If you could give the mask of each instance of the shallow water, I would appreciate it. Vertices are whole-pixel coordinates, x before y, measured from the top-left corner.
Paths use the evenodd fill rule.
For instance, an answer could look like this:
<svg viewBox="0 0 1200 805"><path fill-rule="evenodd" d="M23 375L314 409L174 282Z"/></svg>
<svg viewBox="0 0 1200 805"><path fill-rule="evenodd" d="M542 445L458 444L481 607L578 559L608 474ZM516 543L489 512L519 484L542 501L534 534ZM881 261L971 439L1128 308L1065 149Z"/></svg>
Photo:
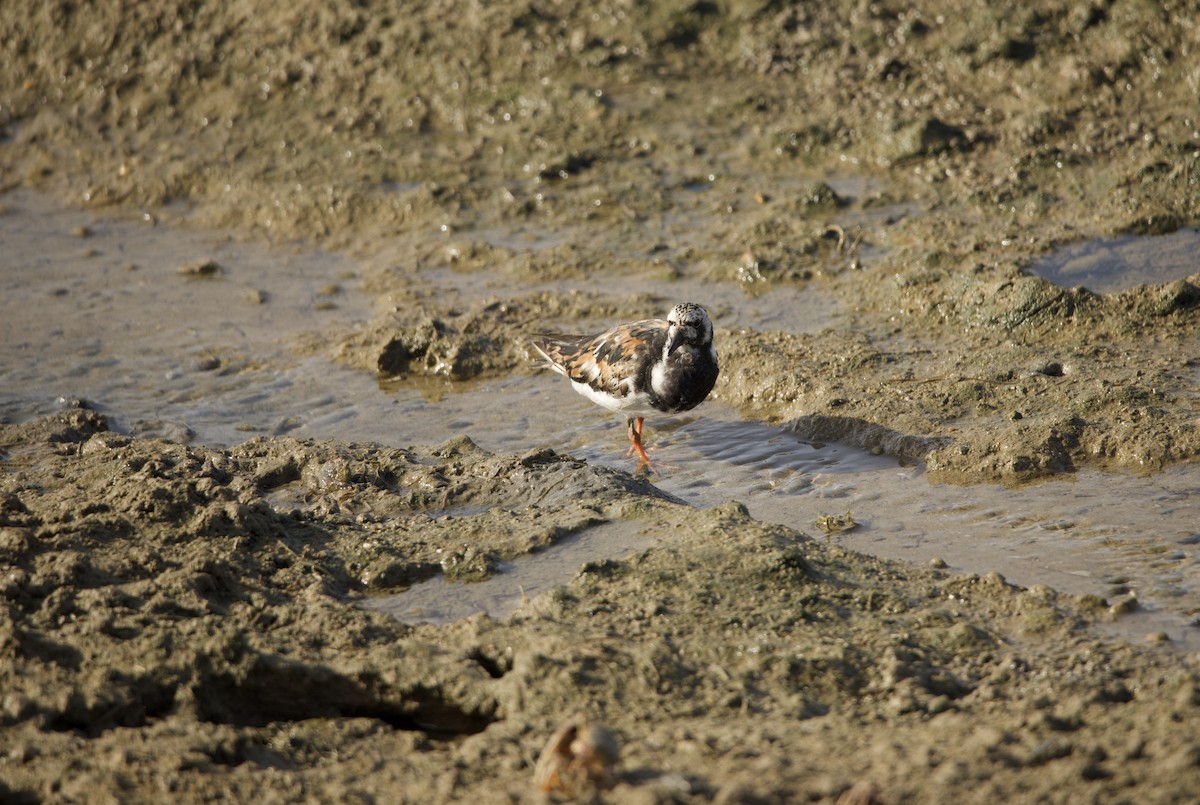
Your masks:
<svg viewBox="0 0 1200 805"><path fill-rule="evenodd" d="M367 608L386 612L403 621L411 623L448 623L485 612L498 619L514 612L534 597L568 581L587 563L609 559L619 559L652 546L656 540L642 532L637 522L614 521L585 529L568 536L549 549L531 554L514 562L500 562L497 572L484 581L465 583L451 582L440 576L417 584L404 593L367 599L360 604Z"/></svg>
<svg viewBox="0 0 1200 805"><path fill-rule="evenodd" d="M14 422L51 409L59 398L81 398L114 415L115 426L133 433L230 446L258 433L403 445L434 444L464 432L486 450L515 453L546 446L591 461L629 469L623 422L593 407L549 372L451 386L435 380L417 386L380 386L372 375L333 364L322 347L331 332L347 329L370 316L370 300L356 288L359 267L343 256L317 252L285 251L133 220L115 221L61 208L25 191L5 197L10 211L0 218L0 244L7 256L0 284L0 418ZM1200 611L1200 529L1195 496L1200 489L1200 466L1180 466L1148 478L1083 471L1067 478L1014 489L996 486L953 487L928 484L920 468L834 444L810 444L783 429L741 421L716 398L695 415L648 421L647 438L662 466L657 486L700 507L739 499L759 518L788 525L856 550L917 563L940 559L957 571L1001 573L1016 583L1109 597L1137 593L1146 611L1113 627L1129 635L1165 630L1178 646L1200 649L1200 637L1186 621ZM439 579L374 604L407 619L441 622L482 610L501 616L537 592L566 581L588 560L620 557L653 541L618 524L592 528L477 585L449 584ZM836 306L809 287L753 298L732 282L684 287L664 282L669 293L715 299L731 313L717 325L806 331L836 324ZM861 525L825 538L816 518L847 512ZM217 277L197 280L177 271L209 258L223 267ZM469 293L502 293L508 279L474 277ZM453 285L462 279L427 271L421 282Z"/></svg>
<svg viewBox="0 0 1200 805"><path fill-rule="evenodd" d="M1116 624L1114 631L1131 635L1164 630L1179 647L1200 648L1200 637L1184 616L1196 607L1200 573L1200 533L1195 496L1200 487L1198 467L1180 466L1146 478L1084 470L1072 476L1014 489L996 485L957 486L928 484L921 468L837 444L812 444L776 427L741 421L718 403L708 403L702 415L647 421L647 441L661 467L653 482L660 488L697 506L719 505L733 498L744 503L756 518L793 527L820 539L877 556L922 564L941 559L952 570L977 573L997 572L1022 587L1042 584L1073 594L1093 593L1113 600L1135 593L1147 608L1140 617ZM541 389L498 387L494 391L525 398L540 411L536 424L518 416L503 423L490 416L491 431L476 419L469 432L485 449L523 451L533 444L546 444L591 462L632 469L622 422L598 412L552 376L544 376ZM377 605L409 621L442 622L445 612L459 613L457 595L472 603L467 607L501 617L519 605L528 577L498 575L477 595L469 585L432 580ZM605 557L604 535L584 531L570 553L558 558L554 547L538 560L538 573L556 573L555 584L569 581L582 562ZM858 527L826 536L816 520L850 512ZM621 542L612 545L611 559L626 555L632 548Z"/></svg>
<svg viewBox="0 0 1200 805"><path fill-rule="evenodd" d="M1065 246L1031 265L1030 272L1056 284L1068 287L1082 286L1096 293L1107 293L1125 290L1144 284L1164 284L1183 279L1200 271L1200 229L1181 229L1172 233L1159 236L1125 236L1117 238L1101 238Z"/></svg>
<svg viewBox="0 0 1200 805"><path fill-rule="evenodd" d="M137 434L187 438L187 428L194 423L206 440L232 444L258 432L286 432L295 410L306 423L323 414L336 384L308 395L301 380L311 362L296 351L297 339L307 333L318 337L322 326L348 326L368 318L369 300L356 290L355 266L340 256L316 251L285 251L205 233L158 226L148 219L104 220L82 211L62 209L43 197L23 191L3 196L8 211L0 217L0 247L6 255L0 288L4 316L0 317L0 414L13 420L47 409L58 396L83 398L113 415L118 427ZM194 270L206 262L218 267L207 274ZM318 359L320 373L326 372L329 361Z"/></svg>

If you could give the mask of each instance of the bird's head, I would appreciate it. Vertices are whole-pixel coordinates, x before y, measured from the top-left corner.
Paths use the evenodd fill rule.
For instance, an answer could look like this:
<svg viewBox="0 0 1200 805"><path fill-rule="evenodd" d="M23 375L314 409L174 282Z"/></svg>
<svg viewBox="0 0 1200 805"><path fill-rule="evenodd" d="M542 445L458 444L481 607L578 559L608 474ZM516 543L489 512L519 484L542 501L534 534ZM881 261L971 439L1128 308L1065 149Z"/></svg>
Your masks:
<svg viewBox="0 0 1200 805"><path fill-rule="evenodd" d="M698 347L705 347L711 345L713 340L713 326L705 308L697 304L688 302L676 305L667 316L668 330L666 353L668 356L685 344Z"/></svg>

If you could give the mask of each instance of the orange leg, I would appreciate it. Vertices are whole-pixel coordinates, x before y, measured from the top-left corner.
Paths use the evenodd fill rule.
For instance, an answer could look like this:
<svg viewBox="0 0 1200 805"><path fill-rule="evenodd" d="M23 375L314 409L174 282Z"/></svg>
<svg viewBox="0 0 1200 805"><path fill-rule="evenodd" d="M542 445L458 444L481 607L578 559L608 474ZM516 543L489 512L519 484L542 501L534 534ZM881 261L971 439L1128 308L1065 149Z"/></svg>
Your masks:
<svg viewBox="0 0 1200 805"><path fill-rule="evenodd" d="M631 442L631 447L626 456L631 456L636 453L640 464L650 466L651 462L642 444L641 440L644 418L642 417L630 417L628 420L628 435Z"/></svg>

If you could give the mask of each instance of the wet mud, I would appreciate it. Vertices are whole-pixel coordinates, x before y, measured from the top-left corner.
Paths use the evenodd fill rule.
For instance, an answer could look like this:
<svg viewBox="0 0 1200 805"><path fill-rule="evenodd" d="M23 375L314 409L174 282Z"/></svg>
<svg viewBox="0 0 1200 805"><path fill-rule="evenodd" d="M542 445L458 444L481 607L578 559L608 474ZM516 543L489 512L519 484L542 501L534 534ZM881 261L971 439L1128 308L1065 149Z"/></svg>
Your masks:
<svg viewBox="0 0 1200 805"><path fill-rule="evenodd" d="M651 802L832 801L872 791L879 802L1195 800L1200 683L1193 654L1160 632L1136 643L1102 636L1102 625L1136 614L1136 598L1064 592L867 557L807 523L772 523L734 500L686 500L686 491L548 446L531 404L521 446L487 449L469 406L504 405L504 389L538 382L525 341L532 331L589 329L660 314L685 296L710 305L723 367L713 403L802 439L850 445L922 469L934 483L1023 485L1076 474L1150 474L1193 464L1200 453L1200 272L1179 249L1200 221L1200 123L1195 113L1200 9L1193 3L945 3L437 4L299 3L286 6L44 3L0 19L0 163L10 223L38 191L89 213L350 255L355 267L288 263L291 285L225 262L217 244L142 264L85 220L47 250L38 278L6 285L0 464L0 799L65 802L273 798L284 801L518 801L572 797ZM368 605L432 578L454 586L497 577L510 561L609 534L631 539L633 555L587 561L565 585L520 599L507 617L475 616L446 625L405 623ZM445 414L437 424L406 402L374 408L341 439L320 438L321 428L348 415L335 400L305 397L313 370L343 377L346 392L381 384ZM1078 265L1105 251L1150 267L1135 283L1105 284ZM312 415L265 422L262 399L299 396ZM188 316L228 321L228 338L196 344ZM600 747L553 739L581 723L605 725ZM214 387L228 409L201 439L186 422L206 418ZM78 390L134 354L127 378ZM67 249L88 271L58 274L53 249ZM534 775L548 741L559 766Z"/></svg>
<svg viewBox="0 0 1200 805"><path fill-rule="evenodd" d="M262 438L222 451L117 434L94 412L75 408L2 430L7 469L3 508L5 695L5 795L57 801L276 796L292 799L525 799L533 796L533 756L563 719L580 710L609 725L621 746L610 795L615 799L831 799L864 780L895 801L936 799L969 786L1002 798L1137 789L1150 799L1187 799L1194 791L1195 737L1186 728L1200 704L1195 671L1169 648L1138 648L1098 638L1086 626L1112 616L1100 598L1013 587L999 575L967 576L873 559L752 518L740 503L699 509L671 500L645 481L546 451L498 457L463 439L414 450ZM446 626L413 626L351 602L437 574L468 580L506 557L543 548L601 524L659 536L658 544L624 559L585 563L570 583L525 601L504 621L478 616Z"/></svg>

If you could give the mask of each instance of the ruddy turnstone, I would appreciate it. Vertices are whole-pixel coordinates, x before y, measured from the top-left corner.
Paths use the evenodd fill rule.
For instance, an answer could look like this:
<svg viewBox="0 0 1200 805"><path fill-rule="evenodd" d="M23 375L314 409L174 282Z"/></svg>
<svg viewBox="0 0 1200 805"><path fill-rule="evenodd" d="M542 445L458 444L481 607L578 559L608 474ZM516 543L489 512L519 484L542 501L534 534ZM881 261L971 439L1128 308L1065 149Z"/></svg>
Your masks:
<svg viewBox="0 0 1200 805"><path fill-rule="evenodd" d="M644 418L656 412L673 413L690 410L702 402L714 386L719 370L711 320L703 306L690 302L676 305L665 319L645 320L621 325L595 336L544 334L533 339L534 346L554 370L570 379L575 390L598 405L627 416L628 435L631 443L629 455L637 454L640 464L649 466L650 462L641 441Z"/></svg>

